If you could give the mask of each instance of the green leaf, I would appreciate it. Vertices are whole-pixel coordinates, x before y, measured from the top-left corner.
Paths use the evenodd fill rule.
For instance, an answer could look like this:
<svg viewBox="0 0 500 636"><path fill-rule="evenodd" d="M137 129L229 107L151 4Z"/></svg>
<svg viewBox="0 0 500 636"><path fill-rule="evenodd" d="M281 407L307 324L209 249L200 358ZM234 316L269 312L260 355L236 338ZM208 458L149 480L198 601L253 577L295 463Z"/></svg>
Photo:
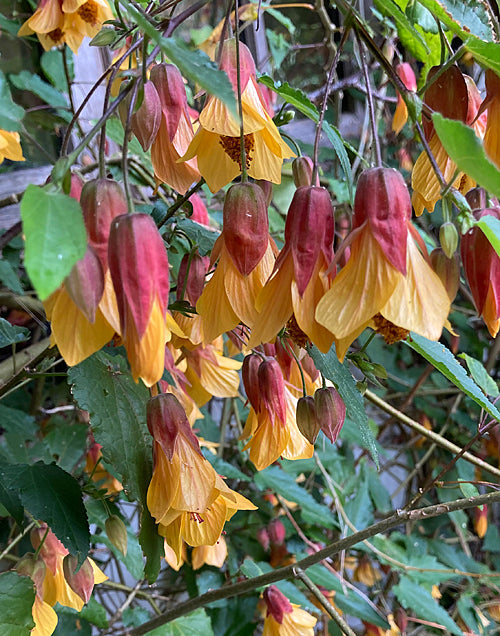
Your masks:
<svg viewBox="0 0 500 636"><path fill-rule="evenodd" d="M32 92L45 102L55 108L67 109L68 105L66 97L62 92L43 80L37 75L27 71L23 71L16 75L10 75L9 79L16 88ZM57 113L69 122L72 116L68 110L61 110Z"/></svg>
<svg viewBox="0 0 500 636"><path fill-rule="evenodd" d="M369 451L375 464L379 467L378 452L376 446L375 439L368 424L368 418L365 410L363 397L356 387L356 383L349 369L347 359L343 364L339 362L334 345L327 354L323 354L313 345L309 350L317 369L328 379L334 383L342 398L346 406L348 418L359 426L364 441L364 445Z"/></svg>
<svg viewBox="0 0 500 636"><path fill-rule="evenodd" d="M43 53L40 59L40 63L43 71L46 76L57 90L67 94L68 87L64 69L63 52L59 49L52 49ZM70 79L74 79L73 64L73 53L67 48L65 52L67 59L68 68Z"/></svg>
<svg viewBox="0 0 500 636"><path fill-rule="evenodd" d="M149 636L213 636L214 633L212 627L211 622L209 617L204 609L199 609L186 616L177 619L167 624L146 633Z"/></svg>
<svg viewBox="0 0 500 636"><path fill-rule="evenodd" d="M326 134L332 145L338 158L345 176L349 194L349 202L353 205L354 196L354 192L352 178L351 166L344 142L340 133L337 128L325 121L323 121L322 129Z"/></svg>
<svg viewBox="0 0 500 636"><path fill-rule="evenodd" d="M208 449L204 449L203 453L205 457L211 464L219 475L223 476L226 479L236 479L242 481L251 481L250 477L246 475L235 466L210 452Z"/></svg>
<svg viewBox="0 0 500 636"><path fill-rule="evenodd" d="M12 325L6 320L0 317L0 348L20 342L23 342L30 339L31 335L29 329L13 325Z"/></svg>
<svg viewBox="0 0 500 636"><path fill-rule="evenodd" d="M19 494L19 490L17 486L17 477L18 473L17 466L11 468L11 464L3 463L0 466L0 502L14 519L20 528L24 525L24 509Z"/></svg>
<svg viewBox="0 0 500 636"><path fill-rule="evenodd" d="M89 600L87 604L83 607L80 613L80 616L89 622L98 627L102 629L106 629L109 625L107 618L107 613L103 606L92 596Z"/></svg>
<svg viewBox="0 0 500 636"><path fill-rule="evenodd" d="M21 203L21 216L25 238L25 265L29 276L40 298L44 300L61 284L76 262L84 257L87 246L87 236L81 208L77 201L64 193L52 191L53 186L43 188L30 184L26 190Z"/></svg>
<svg viewBox="0 0 500 636"><path fill-rule="evenodd" d="M17 20L13 20L6 18L4 14L0 14L0 29L2 33L7 33L12 36L17 38L17 34L19 30L19 23Z"/></svg>
<svg viewBox="0 0 500 636"><path fill-rule="evenodd" d="M18 131L21 126L21 121L23 118L25 113L23 108L19 106L12 101L11 92L4 74L1 70L0 72L0 129L8 131Z"/></svg>
<svg viewBox="0 0 500 636"><path fill-rule="evenodd" d="M500 258L500 220L495 217L491 215L485 215L478 220L476 224L482 230L497 253Z"/></svg>
<svg viewBox="0 0 500 636"><path fill-rule="evenodd" d="M254 482L262 489L269 488L281 495L289 501L293 501L301 506L303 510L311 515L315 517L316 522L330 528L334 526L334 519L332 514L328 507L317 502L310 493L296 483L293 478L278 466L271 466L257 473L254 477Z"/></svg>
<svg viewBox="0 0 500 636"><path fill-rule="evenodd" d="M216 240L220 234L190 219L186 218L185 219L181 219L176 222L176 227L187 235L191 241L199 247L200 255L204 256L210 253Z"/></svg>
<svg viewBox="0 0 500 636"><path fill-rule="evenodd" d="M482 40L491 42L492 38L492 32L489 22L488 15L483 4L477 0L446 0L419 0L419 2L441 21L446 26L454 33L464 39L468 39L471 33Z"/></svg>
<svg viewBox="0 0 500 636"><path fill-rule="evenodd" d="M465 393L490 415L495 419L500 420L500 413L496 407L489 401L481 390L471 378L467 374L465 370L459 363L454 356L443 344L429 340L412 332L409 338L405 341L407 345L420 354L449 380Z"/></svg>
<svg viewBox="0 0 500 636"><path fill-rule="evenodd" d="M290 42L284 37L283 33L278 33L270 29L266 29L266 38L269 45L276 70L280 68L282 63L286 58L292 46Z"/></svg>
<svg viewBox="0 0 500 636"><path fill-rule="evenodd" d="M344 506L347 517L358 531L362 530L372 523L374 519L373 514L373 505L369 493L368 481L367 480L368 474L366 473L363 481L359 484L353 496L346 502ZM355 532L350 528L346 528L347 535Z"/></svg>
<svg viewBox="0 0 500 636"><path fill-rule="evenodd" d="M8 261L4 259L0 259L0 282L4 284L8 288L15 293L21 295L25 293L14 270L12 266Z"/></svg>
<svg viewBox="0 0 500 636"><path fill-rule="evenodd" d="M469 370L473 379L486 394L494 398L498 397L500 393L499 389L496 383L485 368L482 363L475 359L465 353L463 353L458 356L466 361Z"/></svg>
<svg viewBox="0 0 500 636"><path fill-rule="evenodd" d="M21 576L16 573L11 571L0 574L0 633L4 636L29 636L31 630L35 625L32 616L32 607L35 600L35 588L31 579L25 576Z"/></svg>
<svg viewBox="0 0 500 636"><path fill-rule="evenodd" d="M488 42L475 38L470 38L466 43L466 48L473 56L476 61L484 67L489 68L496 72L497 75L500 75L500 50L497 42Z"/></svg>
<svg viewBox="0 0 500 636"><path fill-rule="evenodd" d="M248 578L254 578L259 576L264 573L257 563L252 559L250 557L246 557L243 562L240 568L241 572Z"/></svg>
<svg viewBox="0 0 500 636"><path fill-rule="evenodd" d="M319 114L317 108L301 90L293 88L286 82L282 84L276 84L269 76L263 75L257 80L261 83L270 88L280 96L286 102L293 106L304 115L316 123L319 121Z"/></svg>
<svg viewBox="0 0 500 636"><path fill-rule="evenodd" d="M375 0L375 5L381 10L383 14L391 17L394 21L397 27L398 33L407 48L409 48L412 55L421 61L425 61L426 57L429 53L429 50L424 39L415 29L405 14L396 4L393 0Z"/></svg>
<svg viewBox="0 0 500 636"><path fill-rule="evenodd" d="M405 576L401 576L400 581L392 590L403 607L403 608L413 610L418 617L438 624L443 626L447 632L461 636L463 633L444 609L436 602L428 591L423 587L415 583Z"/></svg>
<svg viewBox="0 0 500 636"><path fill-rule="evenodd" d="M486 155L481 141L470 127L459 121L445 118L439 113L434 113L432 117L436 131L447 153L460 169L495 196L500 196L500 172Z"/></svg>
<svg viewBox="0 0 500 636"><path fill-rule="evenodd" d="M139 535L139 540L143 553L146 558L146 562L144 571L146 578L150 584L155 582L159 574L161 567L161 559L164 555L164 540L158 533L158 529L145 504L142 509L141 518L141 527Z"/></svg>
<svg viewBox="0 0 500 636"><path fill-rule="evenodd" d="M73 555L78 556L80 565L84 561L88 554L90 538L89 526L80 488L77 481L69 474L54 464L46 464L41 461L31 466L19 465L18 485L22 502L24 506L35 518L46 522L57 537L69 551Z"/></svg>

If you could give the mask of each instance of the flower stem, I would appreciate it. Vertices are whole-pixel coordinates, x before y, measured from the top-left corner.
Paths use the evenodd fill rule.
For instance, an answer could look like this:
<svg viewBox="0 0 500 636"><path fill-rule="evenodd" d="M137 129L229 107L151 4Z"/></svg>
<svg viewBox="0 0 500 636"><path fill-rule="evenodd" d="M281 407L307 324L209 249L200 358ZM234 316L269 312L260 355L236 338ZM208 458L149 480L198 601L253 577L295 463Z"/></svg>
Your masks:
<svg viewBox="0 0 500 636"><path fill-rule="evenodd" d="M375 159L377 167L382 167L382 162L380 144L378 133L372 92L372 88L365 56L364 46L362 44L359 35L356 30L356 38L359 49L359 54L365 82L368 107L373 140L373 146L375 155Z"/></svg>
<svg viewBox="0 0 500 636"><path fill-rule="evenodd" d="M239 19L239 0L235 0L235 26L236 48L237 80L237 95L240 129L240 142L241 164L241 182L247 182L248 178L246 163L246 154L245 145L244 126L242 104L241 77L240 58L240 42Z"/></svg>

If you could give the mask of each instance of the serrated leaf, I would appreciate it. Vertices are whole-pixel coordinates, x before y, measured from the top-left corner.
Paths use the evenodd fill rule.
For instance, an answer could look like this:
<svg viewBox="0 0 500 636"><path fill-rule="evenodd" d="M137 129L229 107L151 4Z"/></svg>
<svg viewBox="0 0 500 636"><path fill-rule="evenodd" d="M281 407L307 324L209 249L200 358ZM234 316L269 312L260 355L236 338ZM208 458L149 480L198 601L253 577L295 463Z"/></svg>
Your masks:
<svg viewBox="0 0 500 636"><path fill-rule="evenodd" d="M466 40L472 32L472 34L484 41L492 41L492 32L489 23L488 15L482 3L476 0L445 0L418 0L426 8L454 33Z"/></svg>
<svg viewBox="0 0 500 636"><path fill-rule="evenodd" d="M412 581L407 576L402 576L399 583L393 589L394 594L404 608L413 610L418 617L427 621L431 621L443 626L447 632L461 636L463 633L445 610L444 608L439 605L425 588Z"/></svg>
<svg viewBox="0 0 500 636"><path fill-rule="evenodd" d="M363 397L356 387L356 383L348 367L348 362L340 363L336 354L334 345L327 354L323 354L315 346L311 346L309 351L317 369L328 379L334 383L342 398L346 406L348 418L359 426L364 442L365 446L369 451L375 464L379 467L378 453L375 442L375 439L368 424L368 418L365 410Z"/></svg>
<svg viewBox="0 0 500 636"><path fill-rule="evenodd" d="M410 51L419 61L424 61L429 52L426 42L416 30L398 5L392 0L375 0L375 4L383 14L391 17L395 22L399 35L403 37L405 45L409 45Z"/></svg>
<svg viewBox="0 0 500 636"><path fill-rule="evenodd" d="M334 523L333 515L327 506L321 504L314 499L310 493L296 483L295 480L278 466L271 466L257 473L254 477L254 482L262 489L269 488L281 495L288 501L292 501L300 505L304 510L313 515L317 522L329 528L333 527Z"/></svg>
<svg viewBox="0 0 500 636"><path fill-rule="evenodd" d="M0 318L0 348L5 347L9 345L28 340L31 336L29 329L13 325L3 318Z"/></svg>
<svg viewBox="0 0 500 636"><path fill-rule="evenodd" d="M500 258L500 220L495 217L491 215L486 215L480 218L476 224L482 230L497 253Z"/></svg>
<svg viewBox="0 0 500 636"><path fill-rule="evenodd" d="M87 246L87 236L81 208L77 201L64 193L43 188L30 184L26 190L21 203L21 216L25 238L25 265L29 276L40 298L44 300L61 284L76 262L84 257Z"/></svg>
<svg viewBox="0 0 500 636"><path fill-rule="evenodd" d="M14 293L22 295L24 291L15 272L8 260L0 259L0 282L4 284L7 288L14 292Z"/></svg>
<svg viewBox="0 0 500 636"><path fill-rule="evenodd" d="M18 131L21 126L21 121L23 118L25 113L24 109L13 102L7 80L3 72L0 70L0 129L8 131Z"/></svg>
<svg viewBox="0 0 500 636"><path fill-rule="evenodd" d="M209 617L204 609L199 609L186 616L174 620L147 633L147 636L213 636L214 633L212 627L211 622Z"/></svg>
<svg viewBox="0 0 500 636"><path fill-rule="evenodd" d="M32 616L32 607L35 600L35 588L31 579L25 576L21 576L14 572L4 572L0 577L0 633L4 636L29 636L31 630L35 625Z"/></svg>
<svg viewBox="0 0 500 636"><path fill-rule="evenodd" d="M25 508L37 519L46 522L57 537L69 551L73 555L78 556L79 564L83 563L88 554L90 539L90 531L81 491L77 481L69 474L55 465L38 462L31 466L19 465L18 485L20 493L20 498Z"/></svg>
<svg viewBox="0 0 500 636"><path fill-rule="evenodd" d="M404 342L411 348L419 353L449 380L465 393L495 419L500 420L500 413L496 407L489 401L481 390L471 378L467 374L465 370L459 363L454 356L443 344L429 340L412 332L409 338Z"/></svg>
<svg viewBox="0 0 500 636"><path fill-rule="evenodd" d="M67 99L62 92L43 80L37 75L24 70L20 73L16 75L10 75L9 78L13 85L20 90L25 90L31 92L36 95L45 102L55 108L67 109L68 105ZM70 112L66 110L60 110L58 115L70 121L72 116Z"/></svg>
<svg viewBox="0 0 500 636"><path fill-rule="evenodd" d="M470 127L459 121L445 118L439 113L434 113L432 118L437 134L450 158L455 162L458 168L466 173L480 185L489 191L494 196L500 197L500 172L494 164L487 157L481 141Z"/></svg>
<svg viewBox="0 0 500 636"><path fill-rule="evenodd" d="M495 398L500 395L499 389L496 383L485 368L482 363L475 359L465 353L463 353L458 356L466 361L468 367L472 377L485 394Z"/></svg>

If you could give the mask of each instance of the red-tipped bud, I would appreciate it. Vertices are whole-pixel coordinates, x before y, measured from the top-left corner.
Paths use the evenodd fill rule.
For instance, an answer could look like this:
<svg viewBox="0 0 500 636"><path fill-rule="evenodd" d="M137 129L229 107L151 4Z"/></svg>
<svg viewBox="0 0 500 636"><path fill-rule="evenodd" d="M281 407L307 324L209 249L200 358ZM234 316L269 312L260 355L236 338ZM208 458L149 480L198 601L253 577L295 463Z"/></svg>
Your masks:
<svg viewBox="0 0 500 636"><path fill-rule="evenodd" d="M334 215L329 193L325 188L314 186L303 186L296 190L288 211L285 227L285 244L291 248L294 266L294 277L297 283L299 294L302 296L310 280L319 257L322 253L328 265L333 258Z"/></svg>
<svg viewBox="0 0 500 636"><path fill-rule="evenodd" d="M177 131L182 112L187 108L187 100L184 82L181 74L177 67L171 64L160 63L152 67L150 74L150 79L156 90L159 98L170 141L172 141Z"/></svg>
<svg viewBox="0 0 500 636"><path fill-rule="evenodd" d="M144 85L144 94L142 103L135 113L131 116L131 127L132 131L136 136L144 151L148 151L156 136L160 128L162 113L162 109L160 99L157 91L153 83L150 81Z"/></svg>
<svg viewBox="0 0 500 636"><path fill-rule="evenodd" d="M31 531L30 536L31 542L35 550L38 550L39 555L53 574L55 575L57 570L57 564L59 557L67 554L67 550L51 530L47 528L47 524L42 524L37 528L35 528Z"/></svg>
<svg viewBox="0 0 500 636"><path fill-rule="evenodd" d="M451 302L454 300L458 291L460 280L460 267L459 258L457 253L453 254L452 258L448 258L442 248L436 248L430 253L430 258L432 266L436 274L437 274L446 290Z"/></svg>
<svg viewBox="0 0 500 636"><path fill-rule="evenodd" d="M127 202L123 190L117 182L109 179L95 179L85 184L82 190L80 201L90 244L95 250L101 262L104 272L108 270L108 242L111 224L112 220L119 215L126 214L128 210Z"/></svg>
<svg viewBox="0 0 500 636"><path fill-rule="evenodd" d="M177 286L176 297L178 301L185 299L189 301L192 306L195 306L204 289L205 279L207 268L206 262L197 250L191 254L185 254L181 261L177 282Z"/></svg>
<svg viewBox="0 0 500 636"><path fill-rule="evenodd" d="M200 196L196 192L190 196L189 201L192 205L193 211L190 219L208 227L210 223L208 212L206 207L203 201Z"/></svg>
<svg viewBox="0 0 500 636"><path fill-rule="evenodd" d="M94 323L96 311L104 291L104 276L101 263L94 249L89 244L84 258L77 262L64 282L66 290L74 303L82 312L90 323Z"/></svg>
<svg viewBox="0 0 500 636"><path fill-rule="evenodd" d="M267 350L269 345L263 345L266 351L266 355L276 358L282 370L283 375L286 380L290 379L291 370L295 360L289 352L289 347L296 350L299 348L289 339L287 339L284 347L281 339L277 338L275 344L273 345L274 349L272 353Z"/></svg>
<svg viewBox="0 0 500 636"><path fill-rule="evenodd" d="M256 354L251 354L244 357L242 368L242 377L245 390L249 403L257 414L260 410L260 393L258 376L258 372L261 362L261 358Z"/></svg>
<svg viewBox="0 0 500 636"><path fill-rule="evenodd" d="M452 222L447 222L442 224L439 231L439 238L441 246L444 252L449 259L451 259L455 253L457 249L458 243L458 234L457 230L455 226Z"/></svg>
<svg viewBox="0 0 500 636"><path fill-rule="evenodd" d="M258 371L258 382L259 386L261 403L267 411L272 422L274 422L276 416L284 426L286 422L286 407L285 388L284 381L281 369L278 363L275 359L269 359L261 362Z"/></svg>
<svg viewBox="0 0 500 636"><path fill-rule="evenodd" d="M31 578L40 594L42 593L42 588L46 570L46 566L44 562L41 558L35 558L35 555L31 553L27 553L16 563L15 570L21 575Z"/></svg>
<svg viewBox="0 0 500 636"><path fill-rule="evenodd" d="M173 455L178 434L184 435L193 447L201 454L199 443L190 426L187 416L183 407L174 395L169 393L165 393L150 398L147 404L147 411L146 415L148 428L155 441L159 443L167 458L171 460Z"/></svg>
<svg viewBox="0 0 500 636"><path fill-rule="evenodd" d="M488 507L485 503L483 506L477 507L474 510L474 522L473 520L474 529L478 537L482 539L486 534L488 526Z"/></svg>
<svg viewBox="0 0 500 636"><path fill-rule="evenodd" d="M238 90L237 61L237 43L235 38L224 40L220 63L220 69L226 72L232 84L235 95ZM241 92L244 91L251 77L256 75L256 69L254 60L249 49L244 44L240 42L239 49L240 75Z"/></svg>
<svg viewBox="0 0 500 636"><path fill-rule="evenodd" d="M105 530L109 540L125 557L127 553L128 543L127 530L123 521L116 515L110 515L105 522Z"/></svg>
<svg viewBox="0 0 500 636"><path fill-rule="evenodd" d="M500 258L487 238L479 227L474 227L461 237L461 251L462 261L468 283L478 312L483 318L492 337L496 336L500 327ZM500 207L474 211L474 216L478 221L482 216L491 215L500 221Z"/></svg>
<svg viewBox="0 0 500 636"><path fill-rule="evenodd" d="M415 75L413 69L409 63L404 62L397 65L395 70L398 76L408 90L415 91L417 90L417 83Z"/></svg>
<svg viewBox="0 0 500 636"><path fill-rule="evenodd" d="M320 424L322 431L329 440L334 444L337 439L346 417L346 407L338 391L333 387L325 387L317 390L314 395L314 399L316 412L316 416Z"/></svg>
<svg viewBox="0 0 500 636"><path fill-rule="evenodd" d="M268 532L266 528L260 528L257 530L256 537L257 539L260 544L265 551L269 551L268 550L270 546L270 540Z"/></svg>
<svg viewBox="0 0 500 636"><path fill-rule="evenodd" d="M278 545L282 545L285 541L286 534L286 530L284 525L280 519L273 519L269 524L267 528L271 544Z"/></svg>
<svg viewBox="0 0 500 636"><path fill-rule="evenodd" d="M273 183L269 181L265 180L259 180L255 182L263 191L267 207L269 207L272 199L273 193Z"/></svg>
<svg viewBox="0 0 500 636"><path fill-rule="evenodd" d="M434 111L441 113L445 118L466 122L468 111L468 94L466 82L462 73L456 65L452 65L443 72L429 87L425 93L424 100L425 104ZM435 130L432 121L424 116L423 121L424 133L429 140ZM430 69L428 76L428 82L441 69L437 66Z"/></svg>
<svg viewBox="0 0 500 636"><path fill-rule="evenodd" d="M283 622L283 617L285 613L293 613L293 608L290 602L276 586L271 585L264 591L263 596L267 609L267 615L271 615L274 619L274 620L280 624Z"/></svg>
<svg viewBox="0 0 500 636"><path fill-rule="evenodd" d="M223 236L226 247L235 265L241 274L245 276L251 273L263 257L267 249L269 241L269 229L267 209L263 192L257 185L250 183L240 183L232 186L226 194L223 211Z"/></svg>
<svg viewBox="0 0 500 636"><path fill-rule="evenodd" d="M69 554L64 557L63 564L64 577L72 590L87 604L92 594L94 584L94 572L88 557L77 571L78 561L76 557Z"/></svg>
<svg viewBox="0 0 500 636"><path fill-rule="evenodd" d="M169 289L169 267L167 253L162 239L152 218L146 214L127 214L114 219L109 236L109 247L108 254L110 271L117 300L122 334L126 337L133 324L140 339L143 337L149 322L154 302L157 301L164 317L167 308Z"/></svg>
<svg viewBox="0 0 500 636"><path fill-rule="evenodd" d="M81 176L72 172L71 177L70 191L69 194L70 196L80 202L81 193L85 183Z"/></svg>
<svg viewBox="0 0 500 636"><path fill-rule="evenodd" d="M401 634L405 635L407 631L408 625L408 615L402 607L398 607L395 613L395 619L394 617L395 622L401 633Z"/></svg>
<svg viewBox="0 0 500 636"><path fill-rule="evenodd" d="M292 162L292 171L295 187L298 188L302 186L312 186L312 178L314 163L310 157L304 155L294 159ZM320 187L319 177L317 174L314 185Z"/></svg>
<svg viewBox="0 0 500 636"><path fill-rule="evenodd" d="M300 362L303 369L309 376L312 382L316 381L319 375L319 371L316 367L312 358L309 354L305 354L302 358Z"/></svg>
<svg viewBox="0 0 500 636"><path fill-rule="evenodd" d="M359 178L354 205L353 230L368 222L374 235L388 261L405 276L406 274L406 262L408 226L408 222L411 217L411 201L407 187L401 174L393 168L371 168L362 172Z"/></svg>
<svg viewBox="0 0 500 636"><path fill-rule="evenodd" d="M314 398L310 396L302 397L298 400L296 410L296 420L298 428L302 435L312 444L314 444L321 428L321 424L316 415L315 404Z"/></svg>

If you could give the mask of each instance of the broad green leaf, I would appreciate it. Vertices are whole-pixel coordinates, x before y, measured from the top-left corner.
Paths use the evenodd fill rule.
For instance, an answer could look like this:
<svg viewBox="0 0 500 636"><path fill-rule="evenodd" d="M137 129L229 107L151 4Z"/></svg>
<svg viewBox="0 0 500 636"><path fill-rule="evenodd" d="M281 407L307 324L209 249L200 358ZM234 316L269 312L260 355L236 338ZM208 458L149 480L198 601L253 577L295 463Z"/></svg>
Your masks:
<svg viewBox="0 0 500 636"><path fill-rule="evenodd" d="M3 318L0 318L0 348L20 342L23 342L30 339L31 335L29 329L13 325Z"/></svg>
<svg viewBox="0 0 500 636"><path fill-rule="evenodd" d="M317 108L301 90L293 88L286 82L277 85L269 76L264 75L259 78L259 82L270 88L280 96L285 101L296 108L304 115L316 123L319 121L319 114Z"/></svg>
<svg viewBox="0 0 500 636"><path fill-rule="evenodd" d="M235 479L243 481L250 481L251 479L235 466L224 460L220 457L213 454L208 449L204 449L203 453L205 457L212 465L218 474L222 476L226 479Z"/></svg>
<svg viewBox="0 0 500 636"><path fill-rule="evenodd" d="M15 293L22 295L24 291L14 270L12 266L8 261L4 259L0 259L0 282L4 284L8 288Z"/></svg>
<svg viewBox="0 0 500 636"><path fill-rule="evenodd" d="M84 424L77 423L71 424L64 418L61 417L57 419L53 418L45 429L44 443L48 448L57 465L68 472L72 472L75 466L83 463L82 453L82 449L86 448L88 433L88 427Z"/></svg>
<svg viewBox="0 0 500 636"><path fill-rule="evenodd" d="M50 84L41 79L39 75L33 74L27 71L23 71L16 75L10 75L9 78L13 85L22 90L30 91L47 103L55 108L67 109L68 103L64 94ZM66 110L61 110L57 113L62 117L70 121L72 116L70 112Z"/></svg>
<svg viewBox="0 0 500 636"><path fill-rule="evenodd" d="M10 464L3 462L0 466L0 502L14 519L20 528L24 523L24 508L21 502L17 481L18 470L16 464L12 469Z"/></svg>
<svg viewBox="0 0 500 636"><path fill-rule="evenodd" d="M147 633L147 636L213 636L214 633L212 627L211 622L209 617L204 609L199 609L186 616L179 618L153 630Z"/></svg>
<svg viewBox="0 0 500 636"><path fill-rule="evenodd" d="M292 45L285 37L282 33L278 33L270 29L266 29L266 37L272 56L276 70L280 68L282 63L287 57Z"/></svg>
<svg viewBox="0 0 500 636"><path fill-rule="evenodd" d="M374 522L373 511L373 505L369 493L369 489L367 481L367 472L362 482L358 484L353 497L346 502L344 506L347 517L354 526L358 532ZM347 534L353 534L354 532L349 526L346 530Z"/></svg>
<svg viewBox="0 0 500 636"><path fill-rule="evenodd" d="M15 572L10 571L0 575L0 633L4 636L29 636L31 630L35 625L32 616L32 607L35 600L35 588L32 580L28 577L19 575Z"/></svg>
<svg viewBox="0 0 500 636"><path fill-rule="evenodd" d="M394 594L404 608L413 610L418 617L438 624L443 626L447 632L458 636L462 636L463 632L456 624L443 607L440 606L426 589L405 576L401 576L400 581L393 589Z"/></svg>
<svg viewBox="0 0 500 636"><path fill-rule="evenodd" d="M248 578L254 578L260 576L264 573L263 571L255 561L249 557L246 557L243 562L240 568L241 572Z"/></svg>
<svg viewBox="0 0 500 636"><path fill-rule="evenodd" d="M43 53L40 59L40 63L43 71L54 87L61 92L67 93L68 89L67 82L64 70L63 53L61 49L52 49ZM74 79L73 59L73 55L68 46L65 52L66 55L70 79Z"/></svg>
<svg viewBox="0 0 500 636"><path fill-rule="evenodd" d="M254 477L254 482L262 489L269 488L274 491L283 496L286 500L295 502L301 506L303 510L314 516L317 522L331 528L334 524L334 519L332 514L328 507L317 502L310 493L296 483L293 478L278 466L271 466L257 473Z"/></svg>
<svg viewBox="0 0 500 636"><path fill-rule="evenodd" d="M463 353L458 356L466 361L469 370L473 379L479 386L483 390L485 394L494 398L498 397L500 394L499 388L494 380L485 368L482 363L475 359L465 353Z"/></svg>
<svg viewBox="0 0 500 636"><path fill-rule="evenodd" d="M500 221L495 217L491 215L485 215L475 224L480 227L499 256L500 256Z"/></svg>
<svg viewBox="0 0 500 636"><path fill-rule="evenodd" d="M7 33L12 36L16 37L19 30L19 23L17 20L13 20L6 18L4 14L0 14L0 29L2 33Z"/></svg>
<svg viewBox="0 0 500 636"><path fill-rule="evenodd" d="M471 33L481 40L491 42L492 38L492 32L489 22L488 15L483 4L478 0L447 0L418 0L426 8L454 33L464 39L468 39Z"/></svg>
<svg viewBox="0 0 500 636"><path fill-rule="evenodd" d="M351 169L350 163L342 137L337 128L325 121L323 121L322 129L326 134L332 145L339 160L346 179L349 195L349 201L352 205L354 198L354 194Z"/></svg>
<svg viewBox="0 0 500 636"><path fill-rule="evenodd" d="M199 247L199 251L202 256L209 254L212 249L215 242L219 235L220 234L190 219L186 218L187 219L179 219L176 223L176 227L187 235L191 241Z"/></svg>
<svg viewBox="0 0 500 636"><path fill-rule="evenodd" d="M83 563L88 554L90 538L90 534L86 511L83 504L82 493L77 481L70 474L53 464L45 464L41 461L31 466L19 465L18 485L22 503L34 518L46 522L57 537L69 551L73 555L78 556L79 563Z"/></svg>
<svg viewBox="0 0 500 636"><path fill-rule="evenodd" d="M23 118L25 113L23 108L19 106L12 101L11 93L4 73L0 70L0 129L8 131L18 131L21 126L21 121Z"/></svg>
<svg viewBox="0 0 500 636"><path fill-rule="evenodd" d="M38 438L39 429L33 417L22 411L4 406L0 404L0 421L3 429L2 442L0 445L0 449L5 450L6 459L9 463L26 464L30 464L40 459L50 463L53 459L44 442Z"/></svg>
<svg viewBox="0 0 500 636"><path fill-rule="evenodd" d="M25 265L29 276L40 298L44 300L61 284L76 262L84 257L87 246L87 235L83 220L82 210L78 202L66 194L29 184L21 202L21 216L25 238Z"/></svg>
<svg viewBox="0 0 500 636"><path fill-rule="evenodd" d="M86 605L82 609L79 615L83 618L97 627L101 629L106 629L109 625L106 611L102 605L92 596Z"/></svg>
<svg viewBox="0 0 500 636"><path fill-rule="evenodd" d="M475 38L471 38L467 40L466 45L467 50L472 54L476 62L487 68L491 69L500 75L500 48L496 42L488 42Z"/></svg>
<svg viewBox="0 0 500 636"><path fill-rule="evenodd" d="M500 420L500 413L495 405L492 404L477 385L467 374L465 370L459 363L454 356L443 344L429 340L412 332L409 338L405 341L407 345L419 353L449 380L465 393L495 419Z"/></svg>
<svg viewBox="0 0 500 636"><path fill-rule="evenodd" d="M164 37L158 27L151 22L127 0L122 0L122 4L126 7L133 20L169 58L171 62L177 66L184 77L194 82L225 103L235 117L237 117L236 97L233 90L232 85L226 73L218 69L215 63L211 61L209 57L199 49L191 50L185 43L180 40Z"/></svg>
<svg viewBox="0 0 500 636"><path fill-rule="evenodd" d="M459 121L445 118L439 113L434 113L432 117L436 131L447 153L460 169L495 196L500 196L500 172L486 155L481 141L470 127Z"/></svg>
<svg viewBox="0 0 500 636"><path fill-rule="evenodd" d="M391 17L394 21L397 27L398 33L402 42L410 51L414 57L421 61L425 61L427 55L430 53L425 41L415 29L404 13L393 0L375 0L375 4L383 14Z"/></svg>
<svg viewBox="0 0 500 636"><path fill-rule="evenodd" d="M350 420L356 423L359 427L364 440L365 447L369 450L372 457L377 467L379 466L378 455L374 437L368 424L368 418L365 410L363 397L358 390L354 379L349 369L347 360L342 365L337 357L334 345L327 354L323 354L313 345L309 350L317 369L328 379L334 383L342 398L346 406L348 416Z"/></svg>

